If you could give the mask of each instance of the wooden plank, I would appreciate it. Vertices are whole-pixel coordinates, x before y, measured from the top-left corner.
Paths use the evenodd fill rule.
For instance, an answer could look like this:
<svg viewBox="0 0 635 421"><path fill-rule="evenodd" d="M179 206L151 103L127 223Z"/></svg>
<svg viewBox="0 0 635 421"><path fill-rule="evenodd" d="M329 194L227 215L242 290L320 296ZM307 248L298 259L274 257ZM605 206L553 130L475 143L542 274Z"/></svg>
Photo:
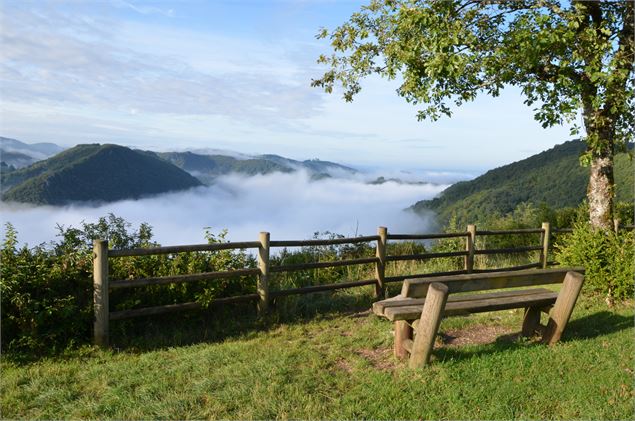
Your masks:
<svg viewBox="0 0 635 421"><path fill-rule="evenodd" d="M402 343L402 348L409 353L404 356L406 356L412 353L412 350L414 342L410 337L409 339L405 339Z"/></svg>
<svg viewBox="0 0 635 421"><path fill-rule="evenodd" d="M424 277L427 278L453 275L466 274L466 270L460 270L459 271L435 272L431 273L415 274L403 275L397 276L385 277L385 282L389 283L396 282L400 282L406 279L416 278L420 278Z"/></svg>
<svg viewBox="0 0 635 421"><path fill-rule="evenodd" d="M410 325L405 321L395 321L395 332L394 347L393 351L395 357L400 359L408 357L408 356L411 351L411 347L413 335L413 331ZM406 348L409 346L406 342L410 342L410 348Z"/></svg>
<svg viewBox="0 0 635 421"><path fill-rule="evenodd" d="M473 254L480 255L506 254L521 253L533 251L539 251L544 248L541 246L529 246L525 247L507 248L493 249L489 249L475 250Z"/></svg>
<svg viewBox="0 0 635 421"><path fill-rule="evenodd" d="M386 261L395 261L418 260L423 260L436 258L459 257L468 255L468 251L460 251L458 252L448 252L415 254L403 255L386 256Z"/></svg>
<svg viewBox="0 0 635 421"><path fill-rule="evenodd" d="M234 242L222 243L204 244L192 245L172 246L130 249L122 250L109 250L108 257L114 257L137 256L168 254L186 252L219 251L219 250L255 248L259 247L260 243L255 241L250 242Z"/></svg>
<svg viewBox="0 0 635 421"><path fill-rule="evenodd" d="M356 265L376 263L378 259L375 257L370 258L364 258L344 260L324 262L316 262L290 265L274 266L269 268L270 272L287 272L305 270L321 268L336 267Z"/></svg>
<svg viewBox="0 0 635 421"><path fill-rule="evenodd" d="M541 268L541 264L538 262L534 263L516 266L502 268L486 269L476 269L472 272L477 274L486 273L505 272L518 271L535 268Z"/></svg>
<svg viewBox="0 0 635 421"><path fill-rule="evenodd" d="M262 316L268 311L269 299L269 285L270 253L270 232L259 232L259 240L260 246L258 250L258 257L257 261L258 263L259 275L257 281L257 291L259 298L257 309L259 315Z"/></svg>
<svg viewBox="0 0 635 421"><path fill-rule="evenodd" d="M409 368L419 368L427 364L433 348L436 335L442 318L448 295L448 287L444 284L435 282L430 285L428 295L421 314L420 322L416 330L416 333L412 347L409 362Z"/></svg>
<svg viewBox="0 0 635 421"><path fill-rule="evenodd" d="M195 274L170 276L149 278L141 278L128 280L126 279L112 281L110 284L110 289L116 289L138 287L150 285L160 285L174 283L178 283L193 282L207 280L233 277L238 276L246 276L260 274L260 269L255 268L214 272L207 272Z"/></svg>
<svg viewBox="0 0 635 421"><path fill-rule="evenodd" d="M475 258L476 232L476 225L471 224L467 226L467 230L470 235L466 239L466 248L467 254L464 260L464 268L467 273L473 273Z"/></svg>
<svg viewBox="0 0 635 421"><path fill-rule="evenodd" d="M298 288L274 291L270 291L270 297L278 297L299 294L304 294L318 292L341 289L350 288L360 286L371 285L376 283L376 279L371 279L369 280L354 281L348 282L343 282L335 284L329 284L310 286L302 287Z"/></svg>
<svg viewBox="0 0 635 421"><path fill-rule="evenodd" d="M422 240L437 239L454 238L465 237L469 235L468 233L443 233L439 234L389 234L387 238L391 240Z"/></svg>
<svg viewBox="0 0 635 421"><path fill-rule="evenodd" d="M540 324L540 320L541 312L539 307L532 307L526 307L523 321L521 335L525 337L529 337L533 336L537 329Z"/></svg>
<svg viewBox="0 0 635 421"><path fill-rule="evenodd" d="M584 282L584 275L574 272L567 272L564 282L556 301L548 322L545 334L542 341L552 345L559 340L569 320Z"/></svg>
<svg viewBox="0 0 635 421"><path fill-rule="evenodd" d="M544 231L541 229L535 229L532 228L528 229L524 229L502 230L498 230L494 231L490 230L480 230L475 233L478 235L501 235L524 234L528 234L541 233Z"/></svg>
<svg viewBox="0 0 635 421"><path fill-rule="evenodd" d="M377 260L375 266L375 275L377 281L375 291L375 298L383 299L385 295L385 275L386 259L387 237L388 232L386 227L378 227L378 233L379 239L376 243L376 256Z"/></svg>
<svg viewBox="0 0 635 421"><path fill-rule="evenodd" d="M540 260L542 269L547 269L548 265L548 258L551 240L551 230L549 222L543 222L542 225L543 233L541 236L541 241L543 248L540 255Z"/></svg>
<svg viewBox="0 0 635 421"><path fill-rule="evenodd" d="M402 288L401 295L403 296L416 298L425 297L429 285L433 282L440 282L445 283L448 287L451 293L498 289L553 284L562 282L565 276L568 271L580 271L580 268L565 268L563 269L552 269L544 270L540 269L532 270L524 270L512 272L502 272L458 275L454 276L442 276L428 279L424 278L418 279L409 279L405 280Z"/></svg>
<svg viewBox="0 0 635 421"><path fill-rule="evenodd" d="M279 240L270 242L270 247L291 247L314 246L341 245L339 244L353 244L370 242L379 240L379 236L376 235L372 236L364 236L349 238L322 239L308 240Z"/></svg>
<svg viewBox="0 0 635 421"><path fill-rule="evenodd" d="M538 307L547 306L554 303L559 293L546 290L535 293L511 296L501 296L460 301L448 301L446 306L444 315L449 316L462 315L483 312L494 311L534 306ZM423 304L397 307L385 307L383 315L391 321L402 320L414 320L419 318L424 305Z"/></svg>
<svg viewBox="0 0 635 421"><path fill-rule="evenodd" d="M203 308L202 304L197 302L174 304L159 306L119 311L110 313L109 320L118 320L130 318L148 316L168 313L192 310L197 310ZM256 301L260 298L258 294L250 294L248 295L233 297L220 298L213 300L209 303L209 306Z"/></svg>
<svg viewBox="0 0 635 421"><path fill-rule="evenodd" d="M527 289L506 291L477 294L453 294L448 297L448 303L462 301L471 301L492 298L502 298L516 296L523 296L542 293L551 293L551 290L543 288L533 288L531 289ZM382 316L386 308L417 305L423 305L425 301L425 298L411 298L399 296L373 303L373 312L377 315Z"/></svg>
<svg viewBox="0 0 635 421"><path fill-rule="evenodd" d="M94 344L103 348L108 347L109 343L109 295L108 250L108 241L104 240L94 240L93 245L93 280L94 322L93 329L94 327L93 338Z"/></svg>

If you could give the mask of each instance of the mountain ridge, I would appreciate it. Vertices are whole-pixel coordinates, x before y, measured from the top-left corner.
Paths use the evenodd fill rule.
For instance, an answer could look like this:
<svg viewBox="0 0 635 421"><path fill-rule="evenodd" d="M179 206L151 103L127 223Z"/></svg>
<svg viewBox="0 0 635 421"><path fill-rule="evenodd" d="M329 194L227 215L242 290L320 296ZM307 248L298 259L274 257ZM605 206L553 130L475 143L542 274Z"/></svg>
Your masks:
<svg viewBox="0 0 635 421"><path fill-rule="evenodd" d="M164 161L119 145L107 144L84 144L68 149L52 157L22 169L2 174L0 178L3 190L2 200L38 204L63 205L75 202L107 202L126 199L136 199L145 196L187 189L202 185L199 180L179 168Z"/></svg>
<svg viewBox="0 0 635 421"><path fill-rule="evenodd" d="M529 202L539 205L544 204L552 208L576 207L585 199L590 169L580 166L579 157L585 149L585 144L579 140L571 140L532 156L491 170L472 180L455 183L435 198L417 202L409 208L420 214L433 210L437 215L440 222L446 223L453 214L462 223L468 221L472 222L488 214L507 214L514 210L519 204ZM626 153L616 155L615 165L616 195L617 200L626 201L633 201L633 162Z"/></svg>

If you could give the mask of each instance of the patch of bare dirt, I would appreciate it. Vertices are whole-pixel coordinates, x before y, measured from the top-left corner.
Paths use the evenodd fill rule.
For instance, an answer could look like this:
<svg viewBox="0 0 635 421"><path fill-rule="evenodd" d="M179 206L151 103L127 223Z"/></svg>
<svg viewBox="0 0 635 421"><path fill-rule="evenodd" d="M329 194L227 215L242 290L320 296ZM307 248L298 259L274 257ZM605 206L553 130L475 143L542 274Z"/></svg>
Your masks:
<svg viewBox="0 0 635 421"><path fill-rule="evenodd" d="M384 371L391 371L395 369L395 364L392 357L392 350L389 348L382 348L370 349L365 348L354 351L354 353L361 357L365 359L375 368Z"/></svg>
<svg viewBox="0 0 635 421"><path fill-rule="evenodd" d="M335 363L335 367L339 369L348 373L351 373L353 370L350 364L351 363L344 359L340 359Z"/></svg>
<svg viewBox="0 0 635 421"><path fill-rule="evenodd" d="M500 340L505 341L512 342L518 339L521 333L515 332L511 328L502 326L496 326L476 325L464 329L452 330L439 333L440 342L438 345L452 346L479 345L493 343Z"/></svg>

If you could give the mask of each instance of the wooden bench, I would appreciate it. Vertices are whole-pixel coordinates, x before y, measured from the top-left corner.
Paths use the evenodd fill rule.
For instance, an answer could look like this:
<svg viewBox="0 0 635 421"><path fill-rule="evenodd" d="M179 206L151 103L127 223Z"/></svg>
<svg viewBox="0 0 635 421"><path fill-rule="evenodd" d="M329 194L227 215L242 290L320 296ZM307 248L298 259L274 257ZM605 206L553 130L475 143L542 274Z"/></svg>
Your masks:
<svg viewBox="0 0 635 421"><path fill-rule="evenodd" d="M373 312L395 323L394 355L399 358L409 357L409 366L413 368L424 366L428 363L442 317L519 308L525 308L522 330L522 336L531 336L537 333L541 334L543 343L553 344L559 340L567 324L582 286L584 279L582 268L551 269L498 272L428 278L408 279L404 281L400 295L373 304ZM531 288L466 295L461 293L520 287L535 287ZM559 293L543 288L535 288L536 286L563 283ZM541 311L549 314L549 320L546 326L540 324Z"/></svg>

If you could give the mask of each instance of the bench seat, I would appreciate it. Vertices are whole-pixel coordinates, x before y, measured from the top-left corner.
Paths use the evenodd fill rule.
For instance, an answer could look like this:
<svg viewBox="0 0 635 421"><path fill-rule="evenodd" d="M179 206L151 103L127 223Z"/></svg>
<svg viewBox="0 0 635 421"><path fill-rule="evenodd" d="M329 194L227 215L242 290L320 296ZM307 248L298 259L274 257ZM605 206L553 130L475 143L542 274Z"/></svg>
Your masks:
<svg viewBox="0 0 635 421"><path fill-rule="evenodd" d="M399 358L409 357L409 366L413 368L425 366L428 362L434 345L435 338L443 317L520 308L524 308L521 336L529 337L539 334L543 343L554 344L559 340L569 320L584 281L584 268L559 268L455 275L426 278L408 279L404 281L400 295L373 304L373 312L377 315L386 318L394 323L394 355ZM562 284L559 293L545 288L536 288L538 285ZM541 314L544 312L548 314L548 321L546 325L541 324Z"/></svg>
<svg viewBox="0 0 635 421"><path fill-rule="evenodd" d="M464 295L455 295L448 297L447 303L443 312L443 316L450 316L463 315L475 313L519 308L536 307L550 307L555 303L558 293L544 288L536 288L527 290L506 291L493 293ZM391 321L418 319L421 315L426 298L405 298L397 295L396 299L390 299L374 303L373 308L374 313Z"/></svg>

